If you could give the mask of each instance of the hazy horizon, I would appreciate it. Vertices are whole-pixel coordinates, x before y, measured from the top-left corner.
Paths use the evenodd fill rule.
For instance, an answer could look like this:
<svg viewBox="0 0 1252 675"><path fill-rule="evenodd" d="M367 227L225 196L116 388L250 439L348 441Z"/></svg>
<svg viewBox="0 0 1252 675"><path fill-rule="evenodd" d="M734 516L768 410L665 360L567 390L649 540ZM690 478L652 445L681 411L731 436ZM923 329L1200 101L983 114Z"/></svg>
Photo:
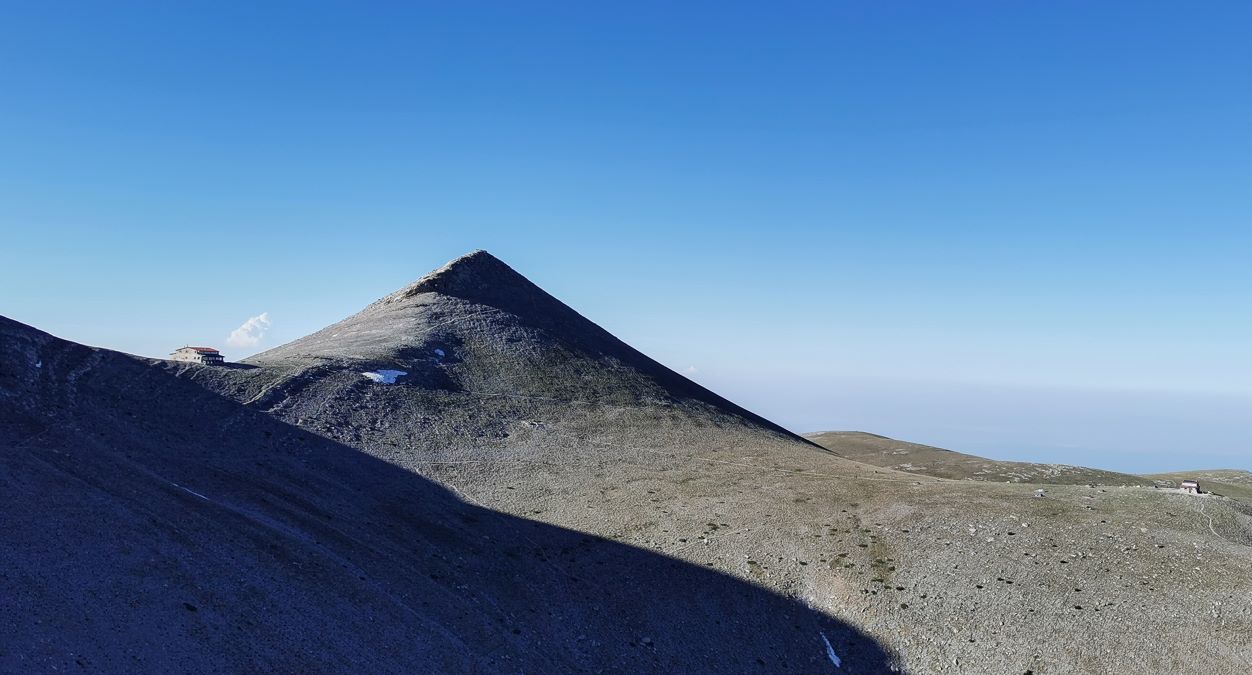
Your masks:
<svg viewBox="0 0 1252 675"><path fill-rule="evenodd" d="M872 3L643 4L613 12L563 2L530 7L380 5L365 13L348 4L237 6L7 7L1 20L0 193L0 313L71 340L160 358L185 343L208 343L235 359L321 329L469 249L484 248L642 352L795 431L856 429L998 458L1073 463L1136 472L1248 465L1252 436L1245 419L1252 392L1252 316L1242 308L1252 292L1251 182L1252 44L1245 36L1252 6L1215 2L1196 12L1136 3L964 4L958 7Z"/></svg>

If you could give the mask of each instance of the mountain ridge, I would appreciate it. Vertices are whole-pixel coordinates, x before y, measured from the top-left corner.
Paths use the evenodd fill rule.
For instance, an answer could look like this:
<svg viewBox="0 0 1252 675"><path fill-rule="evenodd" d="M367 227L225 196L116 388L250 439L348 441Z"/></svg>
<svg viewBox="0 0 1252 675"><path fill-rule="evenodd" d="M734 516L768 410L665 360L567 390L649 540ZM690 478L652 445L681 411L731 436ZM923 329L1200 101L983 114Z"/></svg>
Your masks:
<svg viewBox="0 0 1252 675"><path fill-rule="evenodd" d="M842 457L873 465L916 474L955 480L999 481L1017 483L1127 485L1152 486L1151 477L1066 464L995 460L953 450L904 441L867 432L851 431L808 432L805 437Z"/></svg>

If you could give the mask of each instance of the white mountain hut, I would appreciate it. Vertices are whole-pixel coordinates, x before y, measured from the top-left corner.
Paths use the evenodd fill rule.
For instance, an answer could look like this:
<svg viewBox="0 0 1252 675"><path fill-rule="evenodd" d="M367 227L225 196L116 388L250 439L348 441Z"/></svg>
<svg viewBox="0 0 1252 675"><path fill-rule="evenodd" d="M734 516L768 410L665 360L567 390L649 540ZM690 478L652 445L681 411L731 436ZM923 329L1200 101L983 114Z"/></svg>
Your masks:
<svg viewBox="0 0 1252 675"><path fill-rule="evenodd" d="M217 349L209 347L197 346L184 346L171 353L171 360L198 363L204 365L220 365L224 362L224 358Z"/></svg>

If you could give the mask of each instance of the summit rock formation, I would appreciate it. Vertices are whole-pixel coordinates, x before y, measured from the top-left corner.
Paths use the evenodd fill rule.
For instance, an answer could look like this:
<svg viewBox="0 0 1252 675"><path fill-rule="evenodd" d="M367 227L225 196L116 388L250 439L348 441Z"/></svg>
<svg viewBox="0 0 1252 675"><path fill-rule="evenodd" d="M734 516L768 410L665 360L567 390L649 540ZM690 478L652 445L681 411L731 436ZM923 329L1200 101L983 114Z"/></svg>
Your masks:
<svg viewBox="0 0 1252 675"><path fill-rule="evenodd" d="M474 252L308 336L224 368L146 359L75 344L0 318L0 671L197 672L733 672L857 673L1240 672L1252 655L1252 507L1227 497L1189 497L1148 487L1057 485L1035 499L1032 484L960 481L866 464L823 449L701 387L626 345L485 252Z"/></svg>

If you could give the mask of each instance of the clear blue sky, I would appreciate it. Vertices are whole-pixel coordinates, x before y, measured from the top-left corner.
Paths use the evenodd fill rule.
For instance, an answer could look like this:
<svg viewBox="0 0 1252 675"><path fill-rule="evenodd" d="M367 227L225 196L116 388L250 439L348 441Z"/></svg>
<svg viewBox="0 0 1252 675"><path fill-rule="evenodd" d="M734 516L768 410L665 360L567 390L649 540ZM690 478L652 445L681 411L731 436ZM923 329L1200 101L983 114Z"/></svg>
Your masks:
<svg viewBox="0 0 1252 675"><path fill-rule="evenodd" d="M867 2L394 3L0 3L0 313L71 339L157 357L186 342L220 345L247 318L267 312L271 327L257 347L227 349L232 359L331 323L464 251L485 247L576 308L661 361L797 430L858 428L1000 457L1076 462L1130 470L1252 465L1252 271L1252 5L1245 2Z"/></svg>

